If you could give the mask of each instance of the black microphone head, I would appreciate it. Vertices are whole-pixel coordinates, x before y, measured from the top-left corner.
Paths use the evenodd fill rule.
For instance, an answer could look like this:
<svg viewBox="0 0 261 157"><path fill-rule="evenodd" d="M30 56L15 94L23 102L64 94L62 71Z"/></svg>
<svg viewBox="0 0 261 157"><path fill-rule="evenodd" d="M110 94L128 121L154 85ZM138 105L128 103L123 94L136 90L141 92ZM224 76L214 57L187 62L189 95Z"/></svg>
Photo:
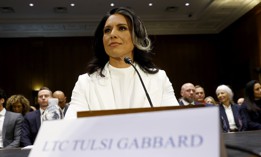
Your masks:
<svg viewBox="0 0 261 157"><path fill-rule="evenodd" d="M126 57L125 56L124 61L126 64L131 64L132 62L132 60L128 57Z"/></svg>

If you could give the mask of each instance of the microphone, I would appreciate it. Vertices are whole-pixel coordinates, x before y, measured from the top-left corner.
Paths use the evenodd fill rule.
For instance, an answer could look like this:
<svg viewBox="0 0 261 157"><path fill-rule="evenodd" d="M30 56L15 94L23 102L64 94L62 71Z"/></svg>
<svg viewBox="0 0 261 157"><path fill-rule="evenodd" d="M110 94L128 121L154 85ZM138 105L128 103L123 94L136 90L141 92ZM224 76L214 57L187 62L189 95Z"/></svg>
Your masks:
<svg viewBox="0 0 261 157"><path fill-rule="evenodd" d="M129 64L134 68L138 75L144 90L147 98L151 107L152 108L153 108L153 104L152 103L149 95L147 91L143 81L140 75L140 74L136 68L133 64L131 59L129 57L125 57L124 60L125 63L128 64Z"/></svg>

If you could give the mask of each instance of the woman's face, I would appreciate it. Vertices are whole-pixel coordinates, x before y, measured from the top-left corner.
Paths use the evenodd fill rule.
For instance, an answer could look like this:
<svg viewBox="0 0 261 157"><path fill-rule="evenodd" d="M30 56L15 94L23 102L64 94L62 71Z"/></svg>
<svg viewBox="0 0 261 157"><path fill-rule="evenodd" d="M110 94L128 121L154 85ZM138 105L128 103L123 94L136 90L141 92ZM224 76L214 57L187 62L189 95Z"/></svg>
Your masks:
<svg viewBox="0 0 261 157"><path fill-rule="evenodd" d="M20 102L16 102L18 103L13 104L12 108L13 110L13 112L20 113L22 113L23 107L21 103Z"/></svg>
<svg viewBox="0 0 261 157"><path fill-rule="evenodd" d="M123 57L128 57L133 58L133 52L134 46L131 35L131 29L129 26L127 19L122 15L118 14L114 14L109 17L106 22L104 28L103 42L105 50L110 59L110 64L113 65L117 65L117 61L123 61Z"/></svg>
<svg viewBox="0 0 261 157"><path fill-rule="evenodd" d="M221 91L217 93L217 97L220 103L221 103L225 104L230 102L228 93L223 91Z"/></svg>
<svg viewBox="0 0 261 157"><path fill-rule="evenodd" d="M260 99L261 97L261 87L260 83L255 83L254 86L254 97L258 99Z"/></svg>
<svg viewBox="0 0 261 157"><path fill-rule="evenodd" d="M210 98L206 98L205 101L207 104L214 104L214 101Z"/></svg>

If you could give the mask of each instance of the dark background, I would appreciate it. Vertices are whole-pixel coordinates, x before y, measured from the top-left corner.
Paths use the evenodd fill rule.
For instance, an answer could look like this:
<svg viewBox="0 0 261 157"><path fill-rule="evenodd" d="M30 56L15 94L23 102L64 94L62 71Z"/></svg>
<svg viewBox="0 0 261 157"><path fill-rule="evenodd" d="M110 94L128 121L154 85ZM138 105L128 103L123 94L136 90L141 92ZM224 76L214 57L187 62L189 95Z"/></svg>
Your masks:
<svg viewBox="0 0 261 157"><path fill-rule="evenodd" d="M165 70L173 85L177 99L180 97L180 88L183 83L190 82L196 85L199 84L205 88L206 92L206 96L210 95L215 97L215 90L219 84L226 84L230 86L235 93L234 100L243 95L243 90L246 83L252 79L259 79L261 63L261 17L260 4L219 34L189 35L163 35L151 36L154 47L153 52L155 52L154 62L161 68ZM0 88L3 88L10 96L14 94L23 94L30 100L33 105L35 91L42 86L48 86L52 91L59 90L64 91L70 102L71 93L75 83L79 75L85 73L86 66L92 54L92 47L93 37L31 38L0 38Z"/></svg>

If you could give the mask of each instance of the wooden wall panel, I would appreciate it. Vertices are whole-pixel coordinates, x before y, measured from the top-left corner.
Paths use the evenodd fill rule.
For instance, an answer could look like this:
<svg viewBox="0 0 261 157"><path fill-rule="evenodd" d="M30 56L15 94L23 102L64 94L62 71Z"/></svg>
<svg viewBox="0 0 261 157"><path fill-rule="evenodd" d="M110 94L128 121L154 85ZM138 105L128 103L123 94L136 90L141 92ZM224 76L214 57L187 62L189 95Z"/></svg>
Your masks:
<svg viewBox="0 0 261 157"><path fill-rule="evenodd" d="M216 86L216 70L217 68L215 63L216 47L217 47L216 43L217 35L186 35L184 36L159 36L155 37L155 46L154 51L156 54L155 61L160 67L166 71L172 83L175 90L176 98L180 97L180 88L185 82L190 82L196 85L199 84L206 88L206 95L213 95L213 91Z"/></svg>
<svg viewBox="0 0 261 157"><path fill-rule="evenodd" d="M9 46L1 46L4 50L0 53L5 59L0 66L5 68L6 77L1 77L0 86L8 91L9 95L20 92L33 101L32 92L36 87L45 86L49 87L52 91L59 89L64 91L69 99L70 99L72 89L79 75L85 72L87 62L90 58L92 51L92 37L83 37L79 38L39 38L17 39L0 39L8 43L11 42L13 46L12 54L10 51ZM215 63L216 35L197 35L195 36L153 36L154 48L153 52L157 53L154 60L157 65L166 71L173 85L177 97L180 96L179 91L182 84L186 82L191 82L195 84L200 84L206 88L206 91L213 91L216 86L215 84L217 76L215 70L217 68ZM7 64L7 60L12 60L12 64Z"/></svg>
<svg viewBox="0 0 261 157"><path fill-rule="evenodd" d="M33 91L43 86L47 86L52 90L63 90L69 99L74 85L79 75L85 72L87 62L90 58L91 52L91 47L92 37L86 37L84 38L28 38L6 39L0 39L1 44L0 48L1 56L0 69L1 67L0 87L7 91L8 95L17 94L23 94L33 103L34 101L32 97Z"/></svg>

